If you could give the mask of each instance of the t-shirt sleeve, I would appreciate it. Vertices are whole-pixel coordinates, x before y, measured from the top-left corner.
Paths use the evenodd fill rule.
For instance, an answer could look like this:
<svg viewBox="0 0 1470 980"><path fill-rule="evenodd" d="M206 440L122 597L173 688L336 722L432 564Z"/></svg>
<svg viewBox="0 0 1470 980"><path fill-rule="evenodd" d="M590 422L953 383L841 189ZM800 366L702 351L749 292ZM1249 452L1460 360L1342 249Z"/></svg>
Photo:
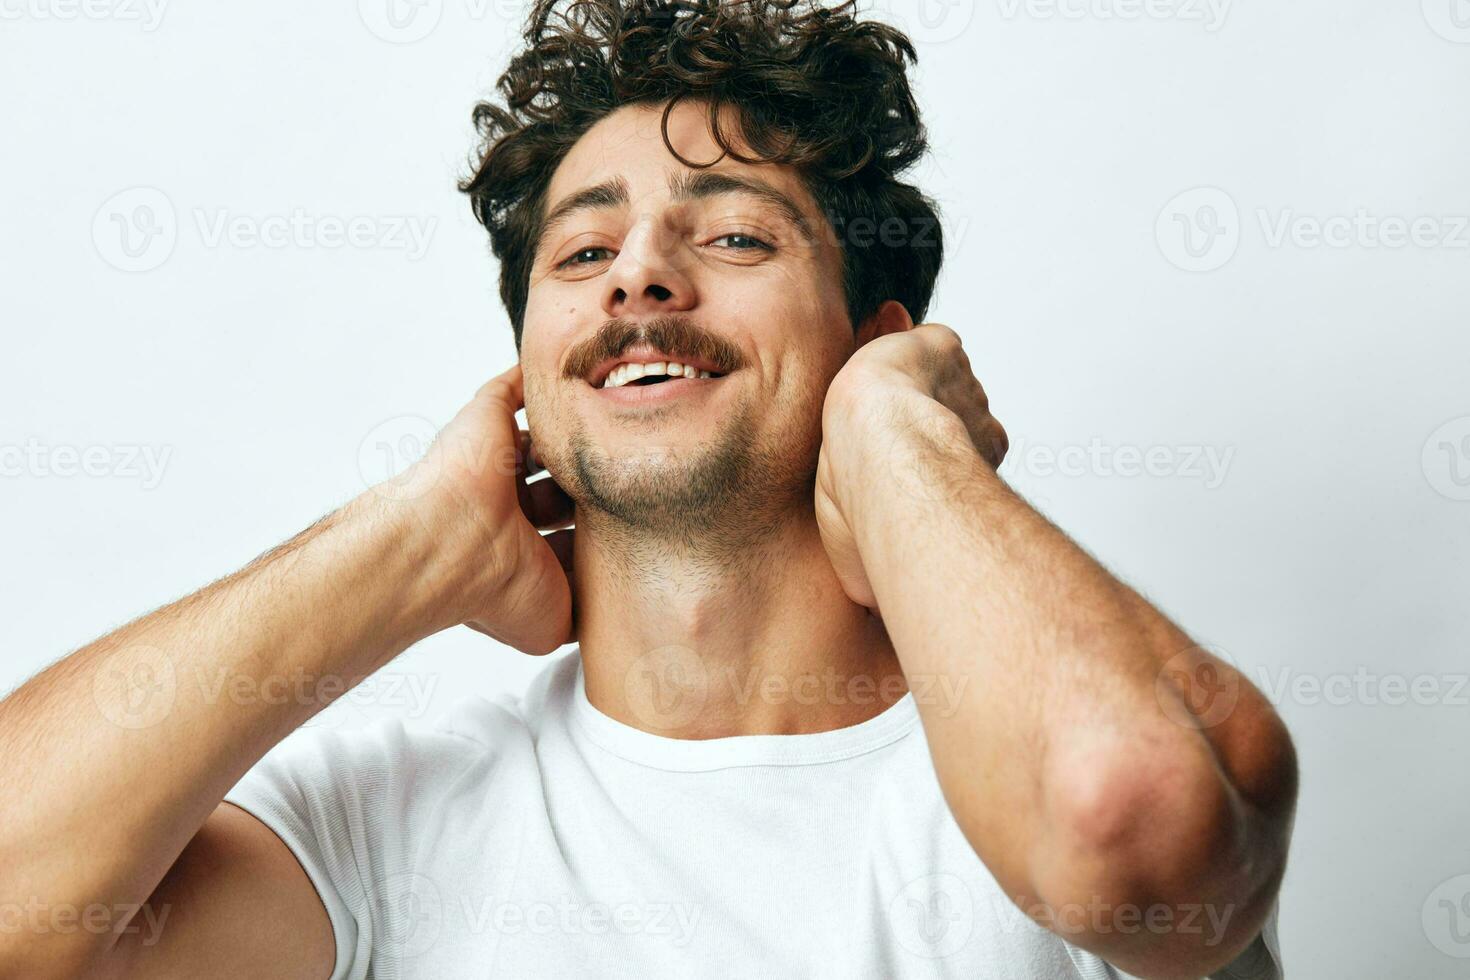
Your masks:
<svg viewBox="0 0 1470 980"><path fill-rule="evenodd" d="M415 814L433 805L435 788L461 771L479 754L474 741L446 732L409 732L401 722L390 718L360 729L342 731L305 727L291 734L249 770L223 798L260 819L287 845L308 875L329 915L336 946L336 961L330 980L365 980L372 954L390 948L399 905L411 901L416 851L413 830Z"/></svg>

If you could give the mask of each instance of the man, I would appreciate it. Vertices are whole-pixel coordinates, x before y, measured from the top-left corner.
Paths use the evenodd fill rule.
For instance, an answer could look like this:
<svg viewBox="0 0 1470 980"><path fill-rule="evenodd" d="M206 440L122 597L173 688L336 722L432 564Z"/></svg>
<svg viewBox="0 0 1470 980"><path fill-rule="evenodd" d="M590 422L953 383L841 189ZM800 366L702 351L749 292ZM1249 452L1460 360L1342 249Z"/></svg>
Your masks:
<svg viewBox="0 0 1470 980"><path fill-rule="evenodd" d="M1297 792L1293 751L1282 724L1255 688L1110 575L1008 489L995 472L1006 442L954 331L922 320L940 261L932 204L896 177L925 147L904 69L914 52L900 33L835 10L771 3L539 2L495 104L476 110L487 144L466 187L491 234L520 357L459 412L420 462L234 574L63 659L0 703L7 832L0 847L0 898L49 909L0 930L0 975L7 977L483 977L658 976L1279 977L1273 913ZM468 699L429 731L385 723L356 734L299 728L329 701L422 638L464 623L532 655L577 642L517 699Z"/></svg>

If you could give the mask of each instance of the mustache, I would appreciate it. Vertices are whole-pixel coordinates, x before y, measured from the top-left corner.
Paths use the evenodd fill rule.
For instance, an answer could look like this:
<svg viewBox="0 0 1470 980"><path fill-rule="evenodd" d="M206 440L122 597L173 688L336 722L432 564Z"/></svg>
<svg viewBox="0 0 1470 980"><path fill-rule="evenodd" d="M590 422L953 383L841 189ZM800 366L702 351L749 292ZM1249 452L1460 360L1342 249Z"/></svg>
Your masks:
<svg viewBox="0 0 1470 980"><path fill-rule="evenodd" d="M716 365L719 373L728 373L743 366L744 359L739 348L731 342L698 326L691 318L678 314L663 314L638 323L621 318L609 319L596 334L574 348L564 363L563 378L567 380L583 380L596 365L609 358L617 358L634 345L644 343L666 353L673 359L701 359Z"/></svg>

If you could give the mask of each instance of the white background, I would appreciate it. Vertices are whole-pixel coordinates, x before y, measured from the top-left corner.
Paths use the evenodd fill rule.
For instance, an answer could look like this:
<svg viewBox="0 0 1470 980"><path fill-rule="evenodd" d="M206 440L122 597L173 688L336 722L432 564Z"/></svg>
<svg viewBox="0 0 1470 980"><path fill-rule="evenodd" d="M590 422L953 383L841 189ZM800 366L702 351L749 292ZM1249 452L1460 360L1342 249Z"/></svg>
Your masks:
<svg viewBox="0 0 1470 980"><path fill-rule="evenodd" d="M1248 2L1106 0L939 2L882 1L920 42L918 85L935 149L915 179L943 204L949 252L930 318L955 326L1015 443L1004 472L1045 512L1201 640L1227 653L1278 705L1296 737L1304 777L1295 844L1282 898L1281 939L1293 978L1467 977L1470 965L1470 875L1470 687L1466 687L1470 525L1470 195L1467 189L1470 8L1457 0ZM388 464L379 443L409 449L515 355L484 236L454 186L472 146L469 107L494 84L519 29L520 5L499 0L425 0L390 22L385 2L142 5L141 0L0 0L2 353L0 360L1 691L86 641L241 564L356 494ZM467 691L519 690L539 665L462 628L433 638L388 669L417 677L419 689L382 687L332 709L341 725L389 712L428 718ZM258 231L298 210L310 226L361 218L367 241L339 246L310 229L275 244L211 236L220 220ZM1383 244L1420 217L1419 243ZM393 229L408 222L429 233L419 247ZM1313 221L1339 233L1333 245L1311 238ZM1118 473L1152 448L1150 472ZM125 254L120 222L131 222L136 257Z"/></svg>

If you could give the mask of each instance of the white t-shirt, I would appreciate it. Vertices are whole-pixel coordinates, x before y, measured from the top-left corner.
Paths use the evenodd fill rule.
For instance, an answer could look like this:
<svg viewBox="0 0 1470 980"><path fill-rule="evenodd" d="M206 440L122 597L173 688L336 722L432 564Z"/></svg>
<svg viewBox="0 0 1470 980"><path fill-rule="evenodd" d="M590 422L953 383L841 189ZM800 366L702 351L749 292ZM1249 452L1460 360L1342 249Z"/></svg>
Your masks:
<svg viewBox="0 0 1470 980"><path fill-rule="evenodd" d="M579 651L574 648L537 675L524 698L467 698L428 731L391 720L351 732L304 727L267 754L225 797L270 825L299 859L327 907L338 948L333 980L620 977L864 978L923 977L1111 980L1126 976L1035 923L1010 901L964 839L942 798L912 692L867 722L824 733L679 740L644 732L600 713L586 698ZM1263 934L1221 977L1279 980L1274 908ZM1219 936L1219 923L1181 909L1175 924ZM1100 912L1120 928L1148 929L1146 922Z"/></svg>

